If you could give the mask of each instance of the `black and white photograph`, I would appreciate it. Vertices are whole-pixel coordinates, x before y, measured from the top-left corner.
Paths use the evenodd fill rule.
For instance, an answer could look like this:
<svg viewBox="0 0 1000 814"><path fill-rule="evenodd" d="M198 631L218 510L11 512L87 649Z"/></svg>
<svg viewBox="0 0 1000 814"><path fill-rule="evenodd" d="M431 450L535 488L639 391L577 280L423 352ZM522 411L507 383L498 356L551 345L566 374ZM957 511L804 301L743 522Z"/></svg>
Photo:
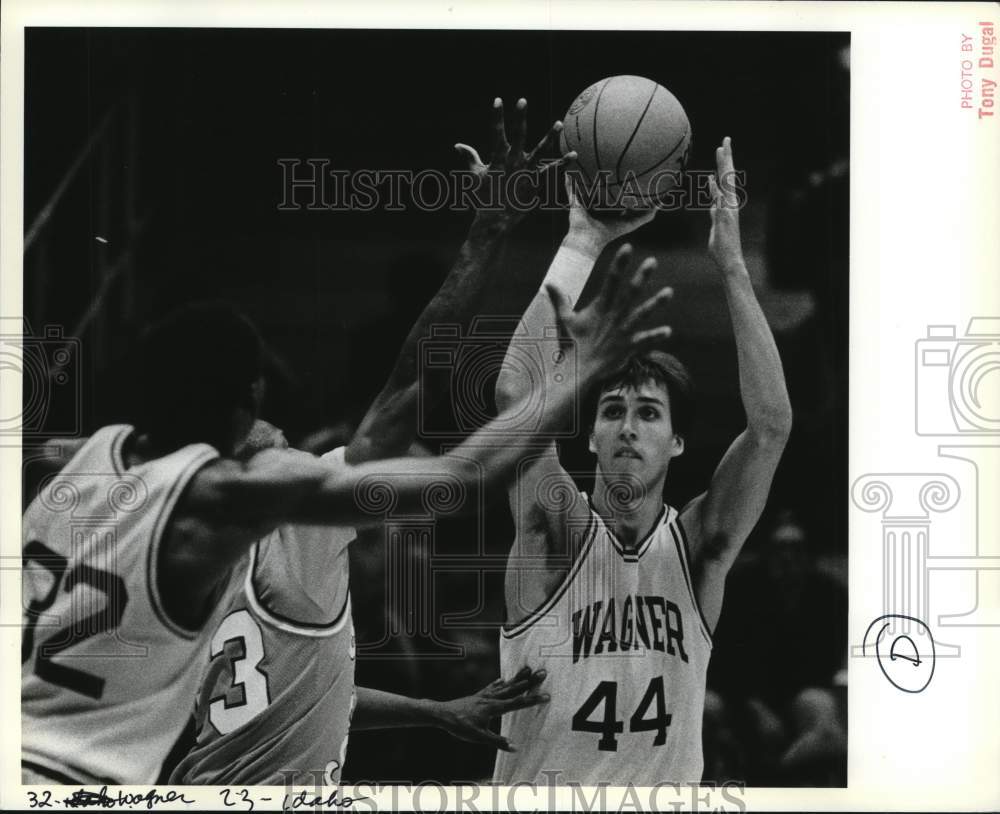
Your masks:
<svg viewBox="0 0 1000 814"><path fill-rule="evenodd" d="M24 25L22 118L3 125L23 130L21 257L17 307L4 298L4 387L20 382L20 409L3 411L4 441L20 458L20 551L6 538L3 555L20 563L20 704L19 756L21 805L148 807L193 805L380 809L389 787L423 791L413 806L443 806L449 788L491 811L515 805L499 788L532 789L531 807L607 808L606 789L628 789L637 811L672 805L745 811L751 789L848 790L849 760L867 735L850 714L848 674L875 663L848 613L857 543L848 514L875 505L848 465L859 403L850 373L871 351L858 345L852 218L857 109L851 26L714 26L627 30L609 24L528 28L511 15L475 26L227 24ZM923 699L946 650L924 655L927 614L886 626L885 685ZM865 556L886 573L900 562L867 544Z"/></svg>

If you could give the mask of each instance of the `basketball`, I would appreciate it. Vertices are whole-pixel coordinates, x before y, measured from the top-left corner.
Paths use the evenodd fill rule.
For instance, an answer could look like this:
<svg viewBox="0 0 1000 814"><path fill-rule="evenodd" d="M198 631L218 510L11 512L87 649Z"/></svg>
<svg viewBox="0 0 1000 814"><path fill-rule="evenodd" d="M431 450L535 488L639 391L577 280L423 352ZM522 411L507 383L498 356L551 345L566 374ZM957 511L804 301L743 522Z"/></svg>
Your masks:
<svg viewBox="0 0 1000 814"><path fill-rule="evenodd" d="M620 75L600 80L581 92L566 111L561 138L562 152L575 150L579 157L568 171L574 178L577 194L585 206L633 207L656 204L677 184L686 165L691 139L691 130L688 118L680 102L668 89L645 77Z"/></svg>

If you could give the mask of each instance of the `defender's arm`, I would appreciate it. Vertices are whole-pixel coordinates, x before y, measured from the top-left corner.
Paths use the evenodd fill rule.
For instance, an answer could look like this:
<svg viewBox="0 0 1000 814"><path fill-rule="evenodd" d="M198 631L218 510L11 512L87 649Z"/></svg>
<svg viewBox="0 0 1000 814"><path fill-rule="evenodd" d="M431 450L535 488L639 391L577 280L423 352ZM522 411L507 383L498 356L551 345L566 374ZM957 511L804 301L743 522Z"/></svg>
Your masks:
<svg viewBox="0 0 1000 814"><path fill-rule="evenodd" d="M443 729L459 739L475 743L491 744L504 751L512 751L512 746L508 741L490 729L490 721L512 711L547 702L548 696L536 690L546 676L544 671L533 672L527 666L510 679L498 679L472 695L447 701L414 698L364 687L357 687L357 703L351 724L352 731L391 728L416 727L435 727Z"/></svg>
<svg viewBox="0 0 1000 814"><path fill-rule="evenodd" d="M408 448L416 432L417 396L427 410L443 396L442 392L417 392L420 340L429 334L432 327L442 323L467 323L477 311L488 283L499 264L497 258L504 239L526 213L507 202L501 209L478 209L456 262L441 288L424 310L408 334L389 378L367 412L345 452L345 461L353 463L400 455ZM513 143L507 143L502 100L494 100L494 145L489 167L483 163L474 149L459 143L455 148L468 157L470 170L483 183L488 175L519 173L518 189L531 185L532 173L553 172L573 154L539 168L539 160L547 145L554 140L562 126L558 121L530 153L524 153L526 129L526 101L520 98L516 107ZM524 286L523 275L517 275L517 284Z"/></svg>
<svg viewBox="0 0 1000 814"><path fill-rule="evenodd" d="M569 375L555 376L546 386L546 396L539 422L518 430L516 422L526 411L521 403L482 428L453 451L434 458L400 458L332 469L310 455L296 451L267 449L245 461L221 460L210 463L193 476L172 517L172 539L165 565L175 578L196 582L206 594L249 545L282 523L365 526L379 522L392 506L401 512L420 511L436 501L429 493L444 484L446 493L454 495L451 511L470 511L478 505L471 498L479 493L479 488L506 479L525 452L564 425L575 403L575 383ZM554 291L552 294L559 323L565 327L572 341L563 365L575 368L584 385L615 369L629 354L662 340L661 331L634 332L637 322L655 304L656 298L637 307L638 289L623 282L613 273L600 297L585 311L575 315Z"/></svg>

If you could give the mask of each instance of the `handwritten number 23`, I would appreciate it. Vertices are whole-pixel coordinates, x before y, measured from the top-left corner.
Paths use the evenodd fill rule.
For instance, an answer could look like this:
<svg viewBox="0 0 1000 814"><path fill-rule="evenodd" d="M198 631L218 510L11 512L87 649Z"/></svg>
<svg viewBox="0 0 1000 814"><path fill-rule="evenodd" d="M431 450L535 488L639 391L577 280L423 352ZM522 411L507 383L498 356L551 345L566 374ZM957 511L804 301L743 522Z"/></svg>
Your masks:
<svg viewBox="0 0 1000 814"><path fill-rule="evenodd" d="M246 789L239 789L239 799L235 802L231 800L231 789L224 789L219 793L222 797L224 805L228 807L232 807L237 805L241 802L247 804L247 810L251 812L254 808L254 803Z"/></svg>

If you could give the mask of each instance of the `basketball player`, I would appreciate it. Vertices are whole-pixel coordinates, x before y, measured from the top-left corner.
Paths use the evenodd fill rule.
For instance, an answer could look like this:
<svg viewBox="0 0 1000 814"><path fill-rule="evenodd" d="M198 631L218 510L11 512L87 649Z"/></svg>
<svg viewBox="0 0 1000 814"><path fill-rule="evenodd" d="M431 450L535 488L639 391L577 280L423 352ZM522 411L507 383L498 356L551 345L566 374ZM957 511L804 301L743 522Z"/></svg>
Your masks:
<svg viewBox="0 0 1000 814"><path fill-rule="evenodd" d="M509 494L517 531L506 574L507 622L500 635L501 671L506 674L525 666L546 668L551 703L505 716L501 733L524 745L517 753L499 753L493 779L499 783L536 782L616 785L699 782L703 769L701 724L712 631L720 615L726 574L761 513L792 422L781 364L771 332L756 300L741 251L731 145L728 137L716 151L718 182L713 179L709 251L720 272L735 333L741 392L747 425L723 457L705 491L680 510L663 504L663 487L672 459L682 453L691 413L689 379L677 359L661 351L635 354L622 369L599 385L588 445L597 458L593 495L578 493L553 444L524 460ZM575 302L601 248L639 221L597 220L577 205L571 212L570 229L548 273L547 281ZM553 322L551 306L539 295L524 316L529 331ZM520 398L520 382L503 374L497 387L498 407L508 406Z"/></svg>
<svg viewBox="0 0 1000 814"><path fill-rule="evenodd" d="M346 754L350 729L415 725L436 725L509 750L509 743L489 729L489 713L498 714L542 701L529 670L491 690L502 696L479 706L479 716L462 716L462 726L444 713L471 703L465 698L446 708L394 694L359 687L355 696L353 629L348 581L348 544L355 541L355 529L286 525L252 546L242 591L235 592L210 648L196 707L196 742L170 775L172 785L278 785L286 783L337 784ZM388 378L349 445L323 457L333 468L404 453L416 432L415 400L411 397L418 374L419 341L438 323L468 323L497 265L494 261L503 240L525 213L512 207L477 210L468 236L448 277L411 329ZM474 173L516 173L526 185L545 147L560 132L558 121L530 154L525 154L526 102L519 99L515 112L512 144L507 142L502 101L496 98L493 108L494 141L489 169L470 146L457 145ZM259 432L249 442L255 447L288 446L279 432L258 421ZM443 393L421 392L425 409ZM552 173L566 157L543 168Z"/></svg>
<svg viewBox="0 0 1000 814"><path fill-rule="evenodd" d="M317 564L326 549L334 560L343 556L343 549L336 546L338 528L284 526L253 546L250 557L264 561L257 578L244 577L245 592L237 591L216 634L226 651L236 651L236 658L224 659L221 651L208 662L208 675L202 679L202 727L206 717L222 726L235 715L248 720L240 727L243 743L209 738L192 749L194 733L181 739L175 747L185 751L168 757L159 781L173 785L204 784L258 785L273 782L335 783L344 758L343 744L337 760L310 771L277 766L282 755L259 749L261 741L293 749L292 766L314 765L307 756L338 741L321 737L340 720L336 714L320 715L321 708L338 693L330 691L354 665L353 640L348 644L346 656L328 643L349 625L349 605L328 636L323 635L324 625L312 625L270 615L256 595L260 583L272 600L298 601L301 608L331 605L329 597L336 598L339 578L346 587L346 575L334 570L315 577L307 566ZM547 695L536 692L546 674L525 668L510 679L497 679L471 696L445 701L418 699L362 687L348 700L353 713L347 712L352 730L437 726L459 739L508 749L512 746L490 728L490 721L514 709L548 701ZM282 432L258 419L239 457L272 447L288 448ZM51 474L59 471L88 439L54 439L47 444L46 466ZM264 678L232 684L237 663L244 661L248 649L266 654L270 663L254 665ZM259 706L261 681L269 699L267 712L274 725L251 727L248 711L235 708ZM320 738L301 743L286 734L302 735L303 720L314 720ZM285 678L284 706L277 704L268 689L279 675ZM256 629L256 633L231 635L235 628L248 623ZM265 769L254 774L248 755ZM263 616L261 624L251 621L256 608ZM218 685L223 690L217 700L211 690ZM253 728L266 732L263 738L254 737ZM330 456L335 461L343 457L341 449ZM265 633L274 639L264 647ZM288 564L298 569L291 572L281 567ZM181 767L171 772L187 751ZM290 714L283 716L273 714L276 709ZM231 704L226 691L238 699ZM221 765L211 767L212 758Z"/></svg>
<svg viewBox="0 0 1000 814"><path fill-rule="evenodd" d="M507 427L511 416L503 416L448 454L433 458L393 459L336 468L303 453L271 449L240 462L233 457L255 420L261 390L259 338L247 319L222 306L204 305L184 308L157 325L146 338L144 362L137 374L145 383L138 423L100 428L24 513L25 610L22 656L22 778L23 782L152 783L186 722L205 650L220 622L233 569L251 546L283 524L362 525L379 521L371 497L390 492L400 512L422 507L425 490L446 481L465 496L461 509L472 510L468 496L509 472L532 436L552 433L566 418L575 401L572 383L565 376L550 389L538 425L486 448L480 441ZM559 315L576 348L569 354L584 383L613 368L633 349L651 346L664 332L633 332L636 322L656 301L639 304L633 287L610 285L589 310L574 314L560 302Z"/></svg>
<svg viewBox="0 0 1000 814"><path fill-rule="evenodd" d="M525 668L508 680L498 679L474 695L449 701L422 700L354 685L355 650L348 580L347 545L353 540L354 529L286 524L252 546L248 562L241 563L241 590L233 592L220 625L213 634L195 706L195 741L169 775L170 785L337 785L346 757L349 730L424 726L442 728L458 738L509 749L511 745L489 728L491 718L547 699L536 690L545 676ZM285 440L278 430L258 420L250 442L255 449L283 446ZM324 457L333 466L344 466L342 447Z"/></svg>

